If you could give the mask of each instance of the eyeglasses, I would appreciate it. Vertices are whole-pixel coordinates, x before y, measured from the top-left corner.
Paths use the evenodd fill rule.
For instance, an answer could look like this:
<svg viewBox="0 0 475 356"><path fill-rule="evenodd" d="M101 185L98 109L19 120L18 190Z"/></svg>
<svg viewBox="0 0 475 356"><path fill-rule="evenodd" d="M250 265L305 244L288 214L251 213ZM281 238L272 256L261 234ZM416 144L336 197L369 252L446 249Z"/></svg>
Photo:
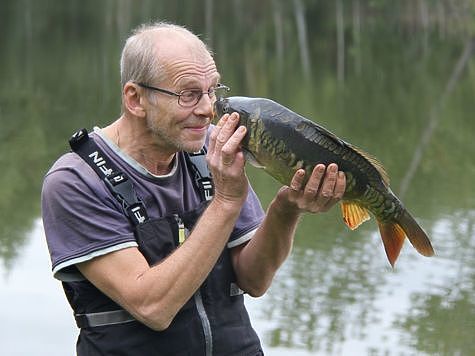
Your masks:
<svg viewBox="0 0 475 356"><path fill-rule="evenodd" d="M151 86L147 85L143 83L135 83L140 86L147 89L154 90L167 95L174 96L178 97L178 104L183 107L188 108L195 106L201 99L204 94L206 94L212 99L216 98L216 93L221 91L226 92L230 90L230 88L222 84L218 84L214 87L210 88L209 90L204 92L199 89L187 89L183 90L178 93L164 89Z"/></svg>

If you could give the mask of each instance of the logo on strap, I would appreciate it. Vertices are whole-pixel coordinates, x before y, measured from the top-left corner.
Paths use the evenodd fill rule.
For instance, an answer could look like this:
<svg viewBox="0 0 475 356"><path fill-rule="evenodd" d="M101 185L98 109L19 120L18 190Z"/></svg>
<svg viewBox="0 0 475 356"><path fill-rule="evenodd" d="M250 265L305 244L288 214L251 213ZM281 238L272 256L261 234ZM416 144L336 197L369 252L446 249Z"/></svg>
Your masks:
<svg viewBox="0 0 475 356"><path fill-rule="evenodd" d="M148 218L145 208L144 208L143 204L135 204L128 209L129 216L133 221L135 225L141 224L141 223L145 222Z"/></svg>
<svg viewBox="0 0 475 356"><path fill-rule="evenodd" d="M107 176L111 175L113 171L112 169L107 167L106 164L106 160L101 156L100 155L98 151L95 151L88 155L88 157L92 158L93 163L94 163L99 170L106 176Z"/></svg>
<svg viewBox="0 0 475 356"><path fill-rule="evenodd" d="M203 190L205 200L208 201L212 199L213 198L214 190L212 182L209 178L205 178L200 180L200 184Z"/></svg>

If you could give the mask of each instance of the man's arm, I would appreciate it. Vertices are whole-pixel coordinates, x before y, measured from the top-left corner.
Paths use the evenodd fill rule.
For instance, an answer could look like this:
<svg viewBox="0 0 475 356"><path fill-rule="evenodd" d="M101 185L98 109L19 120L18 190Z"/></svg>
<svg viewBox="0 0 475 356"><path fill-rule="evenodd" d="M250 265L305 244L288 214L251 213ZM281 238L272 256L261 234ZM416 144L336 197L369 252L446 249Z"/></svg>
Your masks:
<svg viewBox="0 0 475 356"><path fill-rule="evenodd" d="M326 170L324 165L320 164L315 167L307 184L303 187L304 170L300 170L296 172L289 187L283 187L271 203L269 207L264 221L253 237L247 244L232 250L233 265L238 279L238 286L252 296L260 296L268 289L277 270L290 253L296 228L301 214L305 212L317 213L326 211L342 198L346 183L344 174L338 171L336 164L330 164Z"/></svg>
<svg viewBox="0 0 475 356"><path fill-rule="evenodd" d="M137 248L128 248L101 256L77 265L82 274L100 290L128 311L137 319L157 331L166 329L180 309L191 297L203 282L215 264L226 244L233 229L247 195L248 182L244 172L244 157L238 146L245 134L245 129L234 130L238 122L236 114L223 117L211 134L207 158L215 182L215 196L194 227L193 231L184 243L169 256L157 265L149 267L145 259Z"/></svg>
<svg viewBox="0 0 475 356"><path fill-rule="evenodd" d="M239 209L213 201L203 214L192 233L180 247L163 261L151 268L144 257L136 247L121 250L101 256L77 265L82 274L99 289L129 312L137 319L153 329L162 330L167 328L179 310L200 286L215 264L225 245L239 213Z"/></svg>

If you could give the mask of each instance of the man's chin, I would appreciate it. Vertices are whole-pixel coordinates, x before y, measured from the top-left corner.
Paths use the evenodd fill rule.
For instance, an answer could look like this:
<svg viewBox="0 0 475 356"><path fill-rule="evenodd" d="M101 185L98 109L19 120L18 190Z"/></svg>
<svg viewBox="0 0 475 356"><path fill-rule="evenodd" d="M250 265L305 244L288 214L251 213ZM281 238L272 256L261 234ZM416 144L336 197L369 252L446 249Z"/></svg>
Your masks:
<svg viewBox="0 0 475 356"><path fill-rule="evenodd" d="M201 139L203 140L199 140L189 141L187 142L182 145L182 150L186 152L193 153L197 152L201 150L205 143L205 138Z"/></svg>

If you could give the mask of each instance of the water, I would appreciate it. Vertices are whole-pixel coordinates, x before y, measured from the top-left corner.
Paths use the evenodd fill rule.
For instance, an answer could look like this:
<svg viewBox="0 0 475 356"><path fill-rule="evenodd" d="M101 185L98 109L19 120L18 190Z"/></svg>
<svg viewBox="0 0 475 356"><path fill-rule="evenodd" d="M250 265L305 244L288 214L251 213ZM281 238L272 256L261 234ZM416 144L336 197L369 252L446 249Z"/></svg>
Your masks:
<svg viewBox="0 0 475 356"><path fill-rule="evenodd" d="M263 1L256 5L247 0L202 3L182 0L171 5L162 1L122 2L4 0L0 5L0 161L3 168L0 182L0 344L4 355L73 355L77 330L59 282L52 279L40 218L39 199L42 177L57 156L67 149L67 137L79 127L103 126L120 113L118 70L119 50L130 28L153 17L179 21L211 40L224 82L232 87L232 95L267 96L322 124L336 134L378 156L391 175L391 185L430 236L437 254L431 258L419 256L407 241L394 270L387 263L374 219L352 232L343 225L338 207L326 214L305 217L298 229L292 254L279 271L269 292L262 298L245 300L255 327L261 337L267 355L475 355L473 336L475 332L475 195L472 190L475 179L474 110L475 62L470 52L473 20L464 15L474 8L469 1L408 2L374 1L299 2ZM268 175L251 167L247 172L265 207L280 187ZM306 37L295 23L306 19ZM293 16L302 10L305 17Z"/></svg>
<svg viewBox="0 0 475 356"><path fill-rule="evenodd" d="M3 286L0 295L2 327L1 332L2 354L11 356L30 355L52 355L61 356L74 354L75 340L78 333L73 318L59 282L52 279L48 264L48 254L41 221L37 219L27 237L28 243L22 251L22 256L15 261L15 265L10 269L0 268L0 276Z"/></svg>

